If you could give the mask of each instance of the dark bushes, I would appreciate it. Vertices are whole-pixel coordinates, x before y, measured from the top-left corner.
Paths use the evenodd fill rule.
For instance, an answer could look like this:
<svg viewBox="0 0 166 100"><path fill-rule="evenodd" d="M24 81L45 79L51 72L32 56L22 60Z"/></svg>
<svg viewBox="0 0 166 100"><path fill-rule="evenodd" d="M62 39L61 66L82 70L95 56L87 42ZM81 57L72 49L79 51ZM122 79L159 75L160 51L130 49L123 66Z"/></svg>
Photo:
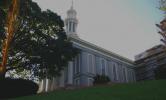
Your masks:
<svg viewBox="0 0 166 100"><path fill-rule="evenodd" d="M105 84L109 82L110 82L110 80L108 76L102 75L97 75L94 77L94 81L93 84Z"/></svg>
<svg viewBox="0 0 166 100"><path fill-rule="evenodd" d="M20 79L15 79L5 78L7 79L0 80L0 100L2 99L13 98L23 96L31 95L36 94L38 89L38 85L32 81L28 80Z"/></svg>
<svg viewBox="0 0 166 100"><path fill-rule="evenodd" d="M162 66L157 68L156 67L155 74L155 78L158 79L166 79L166 66Z"/></svg>

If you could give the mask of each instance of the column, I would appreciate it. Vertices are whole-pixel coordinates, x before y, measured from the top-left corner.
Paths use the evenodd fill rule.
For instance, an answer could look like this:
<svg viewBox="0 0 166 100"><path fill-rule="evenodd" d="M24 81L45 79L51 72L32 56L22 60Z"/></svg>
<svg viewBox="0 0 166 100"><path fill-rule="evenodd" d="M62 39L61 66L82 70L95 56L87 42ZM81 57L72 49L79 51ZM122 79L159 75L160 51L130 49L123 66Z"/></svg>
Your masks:
<svg viewBox="0 0 166 100"><path fill-rule="evenodd" d="M39 82L39 86L38 93L39 93L43 92L43 88L44 88L43 84L44 80L40 80Z"/></svg>
<svg viewBox="0 0 166 100"><path fill-rule="evenodd" d="M60 87L64 87L65 86L64 82L65 80L64 71L61 72L60 81L59 87L60 85Z"/></svg>
<svg viewBox="0 0 166 100"><path fill-rule="evenodd" d="M68 65L68 78L67 82L68 80L67 84L72 85L73 83L73 62L71 60Z"/></svg>
<svg viewBox="0 0 166 100"><path fill-rule="evenodd" d="M57 86L56 81L57 80L53 77L51 80L50 87L50 91L54 91L55 90Z"/></svg>
<svg viewBox="0 0 166 100"><path fill-rule="evenodd" d="M46 79L46 85L45 92L48 92L49 90L49 86L50 80L48 79Z"/></svg>
<svg viewBox="0 0 166 100"><path fill-rule="evenodd" d="M42 79L43 83L42 81L42 92L45 92L46 86L46 79Z"/></svg>

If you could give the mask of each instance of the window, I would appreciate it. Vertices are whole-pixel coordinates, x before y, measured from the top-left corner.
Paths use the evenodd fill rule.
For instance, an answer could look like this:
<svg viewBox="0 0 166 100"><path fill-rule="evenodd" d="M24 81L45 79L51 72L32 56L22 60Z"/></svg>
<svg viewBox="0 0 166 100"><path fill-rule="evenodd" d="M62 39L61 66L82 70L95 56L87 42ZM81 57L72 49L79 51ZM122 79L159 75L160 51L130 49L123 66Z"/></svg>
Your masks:
<svg viewBox="0 0 166 100"><path fill-rule="evenodd" d="M123 72L124 82L126 82L127 81L126 76L126 72L125 68L123 68Z"/></svg>
<svg viewBox="0 0 166 100"><path fill-rule="evenodd" d="M92 54L88 54L88 60L87 58L88 62L87 60L88 64L88 72L93 73L94 73L94 66L93 55Z"/></svg>
<svg viewBox="0 0 166 100"><path fill-rule="evenodd" d="M92 86L93 85L93 81L94 81L92 78L88 78L88 86Z"/></svg>
<svg viewBox="0 0 166 100"><path fill-rule="evenodd" d="M73 32L75 32L75 23L73 23Z"/></svg>
<svg viewBox="0 0 166 100"><path fill-rule="evenodd" d="M80 72L80 62L81 62L80 58L80 54L75 58L74 63L74 70L75 74L76 74Z"/></svg>
<svg viewBox="0 0 166 100"><path fill-rule="evenodd" d="M112 79L117 80L117 76L116 67L114 63L113 66L113 72L114 78Z"/></svg>
<svg viewBox="0 0 166 100"><path fill-rule="evenodd" d="M72 30L72 22L69 22L69 32L73 31Z"/></svg>
<svg viewBox="0 0 166 100"><path fill-rule="evenodd" d="M128 78L129 82L132 82L132 77L131 70L128 70Z"/></svg>
<svg viewBox="0 0 166 100"><path fill-rule="evenodd" d="M80 84L80 79L78 77L77 80L76 78L74 82L76 86L79 86Z"/></svg>
<svg viewBox="0 0 166 100"><path fill-rule="evenodd" d="M131 75L133 83L135 80L135 75L133 71L131 71Z"/></svg>
<svg viewBox="0 0 166 100"><path fill-rule="evenodd" d="M101 59L101 73L102 75L106 75L106 63L104 59Z"/></svg>
<svg viewBox="0 0 166 100"><path fill-rule="evenodd" d="M77 57L77 63L76 72L79 73L80 71L80 53Z"/></svg>

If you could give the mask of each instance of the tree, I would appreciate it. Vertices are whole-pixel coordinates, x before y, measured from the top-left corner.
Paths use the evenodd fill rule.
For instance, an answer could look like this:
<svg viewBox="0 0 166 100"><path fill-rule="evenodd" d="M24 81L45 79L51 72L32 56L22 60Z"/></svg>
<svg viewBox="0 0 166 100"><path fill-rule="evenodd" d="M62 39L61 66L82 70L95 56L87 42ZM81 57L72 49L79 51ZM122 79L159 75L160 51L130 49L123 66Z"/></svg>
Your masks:
<svg viewBox="0 0 166 100"><path fill-rule="evenodd" d="M69 60L73 60L71 59L76 56L79 51L76 48L72 47L72 43L68 41L66 34L63 28L64 24L60 16L59 16L55 13L49 10L45 11L41 11L40 7L36 3L31 0L20 0L20 8L19 15L17 21L16 27L17 27L15 31L14 36L10 45L9 52L8 62L7 65L7 70L5 71L15 70L20 72L21 71L27 70L31 72L31 76L40 78L44 78L45 77L50 78L54 76L60 75L60 71L64 69L65 66L67 66ZM4 23L0 23L2 25L0 30L4 30ZM5 12L1 9L0 8L0 13L3 12L3 16L5 16ZM4 19L0 17L0 22L4 21ZM1 34L2 35L3 31Z"/></svg>
<svg viewBox="0 0 166 100"><path fill-rule="evenodd" d="M166 47L166 18L165 18L159 23L161 24L156 24L156 26L161 30L158 32L163 38L161 40L165 45ZM166 79L166 75L165 77L166 73L166 67L164 66L160 66L156 68L155 71L155 75L156 79ZM159 9L163 11L164 11L165 15L166 13L166 0L160 0L159 2L160 6Z"/></svg>
<svg viewBox="0 0 166 100"><path fill-rule="evenodd" d="M158 79L166 79L166 66L164 65L162 66L160 66L156 68L154 72L155 72L155 78Z"/></svg>
<svg viewBox="0 0 166 100"><path fill-rule="evenodd" d="M166 12L166 0L160 0L159 3L160 7L159 5L159 9L165 12Z"/></svg>
<svg viewBox="0 0 166 100"><path fill-rule="evenodd" d="M156 25L160 30L158 33L164 38L160 40L165 44L166 44L166 19L165 18L159 23L161 24L156 24ZM160 4L159 9L165 12L166 14L166 0L160 0L159 3Z"/></svg>

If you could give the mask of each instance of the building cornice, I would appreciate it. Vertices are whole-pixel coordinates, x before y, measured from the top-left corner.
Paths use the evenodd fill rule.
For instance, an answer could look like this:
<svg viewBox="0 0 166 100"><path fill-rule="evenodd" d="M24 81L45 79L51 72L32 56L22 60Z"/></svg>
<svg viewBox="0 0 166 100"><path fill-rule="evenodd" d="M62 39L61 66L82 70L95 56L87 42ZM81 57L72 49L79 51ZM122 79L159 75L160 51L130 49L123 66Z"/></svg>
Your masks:
<svg viewBox="0 0 166 100"><path fill-rule="evenodd" d="M97 51L101 53L103 53L108 56L110 57L114 57L115 60L115 57L117 61L118 60L122 61L131 65L134 65L134 61L133 61L129 59L124 57L112 52L100 47L95 45L91 43L81 39L77 37L70 37L69 39L76 44L81 44L82 45L90 48L94 50L92 51Z"/></svg>

